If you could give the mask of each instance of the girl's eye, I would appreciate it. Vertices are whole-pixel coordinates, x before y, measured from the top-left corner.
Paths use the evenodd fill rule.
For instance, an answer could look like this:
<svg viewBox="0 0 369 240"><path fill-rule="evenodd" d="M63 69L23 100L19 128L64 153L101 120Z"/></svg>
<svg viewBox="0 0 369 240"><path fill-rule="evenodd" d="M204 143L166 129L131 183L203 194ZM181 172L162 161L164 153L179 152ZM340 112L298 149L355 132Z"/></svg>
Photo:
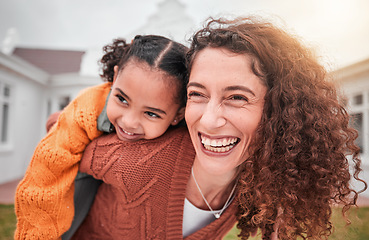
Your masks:
<svg viewBox="0 0 369 240"><path fill-rule="evenodd" d="M128 102L127 101L124 97L120 95L116 95L116 96L120 102L127 104Z"/></svg>
<svg viewBox="0 0 369 240"><path fill-rule="evenodd" d="M152 112L151 112L144 112L151 118L160 118L162 117L157 114Z"/></svg>

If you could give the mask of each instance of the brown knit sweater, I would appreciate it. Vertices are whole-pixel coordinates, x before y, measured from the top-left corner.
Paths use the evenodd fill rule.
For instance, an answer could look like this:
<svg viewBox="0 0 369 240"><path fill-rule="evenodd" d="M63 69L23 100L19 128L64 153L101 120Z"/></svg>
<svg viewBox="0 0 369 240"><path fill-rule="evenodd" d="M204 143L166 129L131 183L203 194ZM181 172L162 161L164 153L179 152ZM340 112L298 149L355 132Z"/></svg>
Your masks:
<svg viewBox="0 0 369 240"><path fill-rule="evenodd" d="M86 149L80 167L80 171L90 174L104 182L100 187L94 203L87 218L75 235L73 239L182 239L182 224L184 203L186 188L195 154L187 129L181 128L170 130L161 137L153 140L144 140L133 143L121 142L114 133L100 137L92 142ZM204 228L187 237L186 239L221 239L236 223L235 213L236 209L236 201L234 201L219 218Z"/></svg>

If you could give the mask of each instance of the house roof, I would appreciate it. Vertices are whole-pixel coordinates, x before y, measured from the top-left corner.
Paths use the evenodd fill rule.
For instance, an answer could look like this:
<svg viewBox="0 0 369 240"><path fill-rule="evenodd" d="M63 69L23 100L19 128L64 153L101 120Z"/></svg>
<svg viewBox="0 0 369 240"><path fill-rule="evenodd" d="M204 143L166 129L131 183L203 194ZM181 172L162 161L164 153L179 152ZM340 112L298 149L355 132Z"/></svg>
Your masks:
<svg viewBox="0 0 369 240"><path fill-rule="evenodd" d="M83 54L86 52L82 51L60 50L39 49L23 48L19 47L14 50L13 54L25 60L35 66L39 68L52 75L57 74L79 72Z"/></svg>
<svg viewBox="0 0 369 240"><path fill-rule="evenodd" d="M359 76L369 76L369 58L363 60L347 66L341 68L337 70L332 73L336 78L338 80L342 82L355 80L359 78Z"/></svg>

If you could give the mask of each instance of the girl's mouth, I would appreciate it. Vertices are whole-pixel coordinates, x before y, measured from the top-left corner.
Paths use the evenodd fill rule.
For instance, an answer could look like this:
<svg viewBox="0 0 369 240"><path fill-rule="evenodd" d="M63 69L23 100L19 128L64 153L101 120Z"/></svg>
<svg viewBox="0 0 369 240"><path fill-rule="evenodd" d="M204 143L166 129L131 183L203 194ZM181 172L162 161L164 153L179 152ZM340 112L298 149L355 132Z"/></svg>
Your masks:
<svg viewBox="0 0 369 240"><path fill-rule="evenodd" d="M127 131L120 127L116 128L117 133L119 133L118 135L121 140L130 141L135 141L140 139L144 136L141 134L139 134Z"/></svg>
<svg viewBox="0 0 369 240"><path fill-rule="evenodd" d="M123 129L121 130L128 135L133 136L135 134L130 132L129 132Z"/></svg>
<svg viewBox="0 0 369 240"><path fill-rule="evenodd" d="M236 137L229 137L219 138L213 139L208 137L201 134L199 134L200 139L203 146L206 150L217 153L224 153L229 151L239 143L240 139Z"/></svg>

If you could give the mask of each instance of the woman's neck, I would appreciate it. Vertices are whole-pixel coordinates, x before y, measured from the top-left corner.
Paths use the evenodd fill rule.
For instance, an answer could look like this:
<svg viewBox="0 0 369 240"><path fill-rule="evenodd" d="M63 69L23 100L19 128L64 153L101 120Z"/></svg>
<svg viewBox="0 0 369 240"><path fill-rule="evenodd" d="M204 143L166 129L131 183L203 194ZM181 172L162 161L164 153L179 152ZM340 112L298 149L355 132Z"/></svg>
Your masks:
<svg viewBox="0 0 369 240"><path fill-rule="evenodd" d="M192 171L193 171L189 179L186 192L186 197L191 203L197 207L205 210L209 210L209 208L203 199L204 197L213 210L217 210L222 209L224 205L229 197L236 183L236 170L231 173L227 173L220 175L215 175L203 170L195 161Z"/></svg>

